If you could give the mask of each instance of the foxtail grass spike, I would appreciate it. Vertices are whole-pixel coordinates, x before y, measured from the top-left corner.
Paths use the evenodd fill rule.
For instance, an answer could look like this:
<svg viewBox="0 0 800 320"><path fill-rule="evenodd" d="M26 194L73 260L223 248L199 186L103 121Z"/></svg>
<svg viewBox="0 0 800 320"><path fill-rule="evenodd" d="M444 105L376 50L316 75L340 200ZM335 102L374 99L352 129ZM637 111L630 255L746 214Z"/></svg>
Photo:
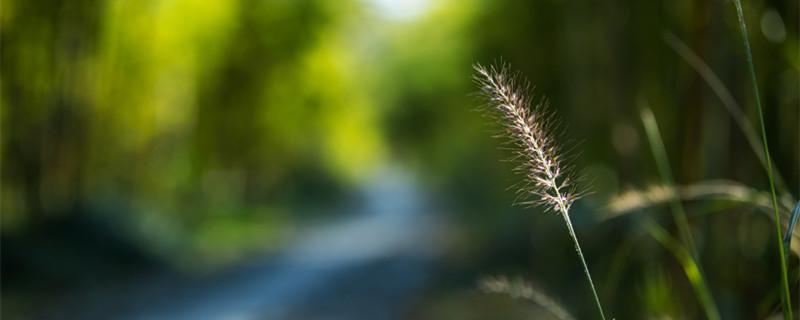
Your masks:
<svg viewBox="0 0 800 320"><path fill-rule="evenodd" d="M473 67L477 73L473 78L480 89L479 93L488 101L482 108L486 113L492 115L502 127L502 131L498 136L507 138L516 148L514 159L520 164L514 170L525 178L518 192L521 199L520 204L541 205L550 211L560 213L564 220L583 266L585 275L589 283L602 319L605 319L603 311L591 276L569 216L569 210L573 202L580 197L573 184L575 180L569 173L564 163L563 157L552 135L554 121L546 110L546 102L531 104L531 85L517 73L510 72L507 66L503 65L486 68L478 64Z"/></svg>

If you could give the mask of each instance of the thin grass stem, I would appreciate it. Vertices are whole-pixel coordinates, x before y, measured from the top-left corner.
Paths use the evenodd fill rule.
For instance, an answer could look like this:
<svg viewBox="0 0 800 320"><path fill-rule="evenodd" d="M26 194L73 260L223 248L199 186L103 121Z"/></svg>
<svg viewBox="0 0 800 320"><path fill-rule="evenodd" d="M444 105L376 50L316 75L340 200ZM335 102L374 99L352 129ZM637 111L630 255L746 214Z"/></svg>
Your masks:
<svg viewBox="0 0 800 320"><path fill-rule="evenodd" d="M697 251L685 211L679 200L679 196L675 187L675 183L657 123L651 110L644 107L641 111L641 116L644 126L659 173L664 183L668 186L669 198L669 203L674 220L679 232L680 238L683 244L688 247L691 254L694 259L699 261L699 254Z"/></svg>
<svg viewBox="0 0 800 320"><path fill-rule="evenodd" d="M773 178L772 167L768 145L765 125L756 77L754 68L754 64L742 8L741 0L733 0L736 6L739 23L745 49L750 76L760 122L764 149L767 165L767 173L769 179L776 225L779 248L781 274L784 290L782 301L784 305L784 319L793 319L792 312L789 282L787 273L786 258L783 247L782 234L775 187L775 183Z"/></svg>
<svg viewBox="0 0 800 320"><path fill-rule="evenodd" d="M582 264L584 271L590 285L594 298L602 319L605 320L604 314L594 283L583 254L578 240L569 217L568 213L564 210L563 216L567 225L570 235L574 241L575 247Z"/></svg>
<svg viewBox="0 0 800 320"><path fill-rule="evenodd" d="M684 269L691 282L698 296L700 302L708 315L709 319L719 319L719 312L715 302L711 297L705 277L698 263L700 260L691 232L687 217L680 200L670 168L669 163L656 120L650 109L642 107L641 116L651 147L652 152L661 177L667 187L669 194L669 202L674 221L679 231L682 243L689 248L690 260L692 267ZM672 248L668 247L683 264L686 259ZM666 242L659 240L663 244Z"/></svg>
<svg viewBox="0 0 800 320"><path fill-rule="evenodd" d="M741 130L752 149L758 158L765 172L768 168L763 146L754 127L745 115L742 109L722 81L706 63L682 41L671 32L665 31L663 34L663 40L685 60L704 80L721 101L724 106ZM788 188L781 174L773 168L776 185L784 194L789 194Z"/></svg>

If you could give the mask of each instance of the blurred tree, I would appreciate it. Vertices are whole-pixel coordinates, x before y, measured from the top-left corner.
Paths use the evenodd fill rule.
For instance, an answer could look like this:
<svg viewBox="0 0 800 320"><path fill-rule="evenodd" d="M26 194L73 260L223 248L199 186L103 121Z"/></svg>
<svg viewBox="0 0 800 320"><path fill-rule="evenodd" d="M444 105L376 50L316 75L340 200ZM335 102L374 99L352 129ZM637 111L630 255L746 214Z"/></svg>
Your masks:
<svg viewBox="0 0 800 320"><path fill-rule="evenodd" d="M38 221L67 208L75 206L84 186L87 167L82 157L89 147L88 138L91 132L91 94L82 86L89 74L85 67L90 64L101 29L103 6L91 1L53 1L46 3L39 1L10 2L5 1L2 18L0 36L3 40L2 69L2 129L3 178L2 185L3 232L11 231L26 220Z"/></svg>
<svg viewBox="0 0 800 320"><path fill-rule="evenodd" d="M92 213L108 221L132 218L127 230L137 240L169 257L180 251L191 255L193 239L207 237L206 219L216 220L219 214L231 213L243 225L258 221L279 227L287 222L281 206L305 204L311 199L334 200L331 196L361 178L380 158L382 139L368 95L359 90L357 58L348 52L349 40L340 30L349 26L344 21L359 14L353 3L318 1L246 1L210 3L191 1L116 1L65 3L54 1L5 3L2 18L3 161L2 206L5 235L31 230L57 216Z"/></svg>

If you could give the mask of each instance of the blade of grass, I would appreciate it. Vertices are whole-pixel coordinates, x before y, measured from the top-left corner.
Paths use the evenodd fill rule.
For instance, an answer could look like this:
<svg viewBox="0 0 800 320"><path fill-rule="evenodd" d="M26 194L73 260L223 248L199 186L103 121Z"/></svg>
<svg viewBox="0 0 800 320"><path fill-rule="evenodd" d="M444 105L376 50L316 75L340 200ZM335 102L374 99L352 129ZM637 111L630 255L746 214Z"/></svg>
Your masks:
<svg viewBox="0 0 800 320"><path fill-rule="evenodd" d="M731 93L710 67L694 52L683 42L672 33L668 31L664 31L662 39L685 60L704 80L721 101L723 105L737 124L765 170L768 170L767 161L763 152L764 150L763 146L759 140L758 135L752 124L745 115L742 109L736 101ZM789 194L788 189L780 173L776 170L773 170L776 184L783 194Z"/></svg>
<svg viewBox="0 0 800 320"><path fill-rule="evenodd" d="M784 253L788 258L789 254L791 245L791 241L793 234L793 232L797 222L798 215L800 215L800 200L794 207L792 211L789 224L788 229L783 239L784 249Z"/></svg>
<svg viewBox="0 0 800 320"><path fill-rule="evenodd" d="M725 180L708 180L692 184L673 186L677 191L680 201L716 201L729 202L734 206L749 205L767 215L770 219L774 219L770 193L753 188L737 182ZM665 204L670 201L670 187L663 183L653 185L644 189L632 189L618 195L610 201L604 209L604 214L599 217L601 221L609 220L641 210L645 208ZM780 220L782 227L789 228L792 209L794 201L787 198L783 198L778 201L780 214L789 218ZM800 256L800 248L794 247L794 252ZM792 233L792 237L796 239L800 237ZM711 210L706 213L716 212ZM694 214L703 215L698 213Z"/></svg>
<svg viewBox="0 0 800 320"><path fill-rule="evenodd" d="M703 278L702 273L698 265L691 255L680 242L669 234L666 230L650 219L640 216L639 221L648 233L651 236L674 255L681 265L687 277L695 291L699 302L703 306L707 318L713 320L717 320L721 318L715 303Z"/></svg>
<svg viewBox="0 0 800 320"><path fill-rule="evenodd" d="M781 271L781 276L784 288L784 295L782 298L784 305L784 318L793 320L789 285L786 263L786 257L784 253L780 220L777 203L777 199L772 171L772 167L770 157L763 114L755 72L751 49L746 29L742 6L740 0L733 0L736 6L738 18L746 53L750 76L760 122L764 149L767 165L767 172L770 184L778 239Z"/></svg>
<svg viewBox="0 0 800 320"><path fill-rule="evenodd" d="M669 194L669 203L675 223L679 231L680 239L688 248L694 259L699 261L699 256L691 232L685 212L679 200L669 163L663 143L655 118L649 108L643 107L641 111L641 116L644 126L659 173L662 179L667 186L667 191Z"/></svg>
<svg viewBox="0 0 800 320"><path fill-rule="evenodd" d="M702 200L727 201L744 205L750 205L769 214L769 218L773 220L771 197L769 192L762 191L734 181L722 180L707 180L691 184L674 186L681 201L698 201ZM669 185L663 184L655 184L643 189L632 189L622 193L612 199L604 209L608 212L600 220L607 220L648 207L664 204L670 201ZM779 210L782 215L790 216L792 202L782 201L779 204ZM784 227L788 227L789 219L780 221Z"/></svg>
<svg viewBox="0 0 800 320"><path fill-rule="evenodd" d="M670 208L682 242L689 248L690 257L692 261L700 261L683 206L681 205L664 146L655 118L650 109L646 107L642 107L641 112L641 116L651 147L652 152L661 177L664 182L668 187ZM698 281L700 284L693 283L701 303L710 319L719 319L719 313L716 305L713 299L711 299L703 273L697 263L691 262L695 266L691 268L684 268L691 281ZM671 249L679 260L685 260L687 259ZM696 274L691 274L688 272L696 272Z"/></svg>

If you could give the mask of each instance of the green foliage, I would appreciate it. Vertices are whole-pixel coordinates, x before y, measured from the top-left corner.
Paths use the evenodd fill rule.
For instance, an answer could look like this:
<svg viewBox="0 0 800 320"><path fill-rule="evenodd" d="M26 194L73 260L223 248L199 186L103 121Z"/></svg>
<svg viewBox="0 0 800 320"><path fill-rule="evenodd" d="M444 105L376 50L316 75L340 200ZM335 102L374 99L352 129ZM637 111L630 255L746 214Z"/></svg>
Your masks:
<svg viewBox="0 0 800 320"><path fill-rule="evenodd" d="M0 15L0 172L0 206L4 272L59 269L51 265L87 266L97 261L85 247L65 245L60 256L38 246L66 240L57 236L87 232L87 222L68 225L63 221L93 221L149 259L184 268L217 267L281 247L304 219L346 215L344 207L380 166L399 165L417 174L421 189L456 225L441 236L450 245L442 263L452 277L471 281L483 274L513 269L580 319L597 316L590 296L560 220L523 214L513 203L511 164L497 161L510 155L486 134L485 118L463 110L473 103L470 64L502 58L521 70L548 97L567 133L557 139L574 146L574 167L587 169L586 181L595 191L569 210L607 313L620 319L653 317L698 318L705 313L694 294L697 284L684 277L688 259L679 259L626 215L605 215L607 204L631 192L645 199L630 215L649 215L666 233L660 240L693 236L697 250L686 250L707 273L705 280L723 318L767 318L780 301L776 271L780 268L774 219L784 228L800 187L798 124L798 3L770 1L742 3L760 97L756 99L734 3L707 1L481 1L430 1L420 14L398 19L384 14L370 1L283 0L206 2L185 0L24 1L2 0ZM669 217L660 176L637 123L640 97L646 97L658 118L664 148L691 232ZM743 133L735 125L758 120L756 101L763 106L763 135L770 144L770 162L753 152L752 134ZM782 173L785 184L776 179L778 216L762 214L772 201L762 163ZM438 293L427 302L470 311L476 298ZM675 35L697 59L684 60L688 55L662 39L665 30ZM487 310L503 309L513 303L495 297L486 299ZM487 314L454 311L423 305L433 315ZM734 101L744 111L733 119L724 107ZM796 251L785 257L789 272L797 268ZM698 59L714 74L698 73ZM75 273L93 268L63 268Z"/></svg>
<svg viewBox="0 0 800 320"><path fill-rule="evenodd" d="M234 211L255 210L265 217L257 223L268 229L286 227L287 219L271 219L272 212L261 208L292 201L293 194L324 182L335 192L359 180L382 158L383 142L369 95L360 89L359 73L364 73L354 54L347 50L351 42L338 31L345 23L353 4L318 1L285 2L246 1L202 4L194 1L132 2L124 1L61 3L56 1L41 8L38 3L20 2L3 7L3 172L3 230L12 234L36 229L40 220L62 215L112 199L124 199L121 205L139 212L132 217L144 243L159 249L174 239L178 241L164 257L191 256L192 239L208 233L190 226L218 220L207 208L223 204ZM230 218L246 232L251 220L233 212ZM317 176L303 178L306 172L317 172Z"/></svg>

